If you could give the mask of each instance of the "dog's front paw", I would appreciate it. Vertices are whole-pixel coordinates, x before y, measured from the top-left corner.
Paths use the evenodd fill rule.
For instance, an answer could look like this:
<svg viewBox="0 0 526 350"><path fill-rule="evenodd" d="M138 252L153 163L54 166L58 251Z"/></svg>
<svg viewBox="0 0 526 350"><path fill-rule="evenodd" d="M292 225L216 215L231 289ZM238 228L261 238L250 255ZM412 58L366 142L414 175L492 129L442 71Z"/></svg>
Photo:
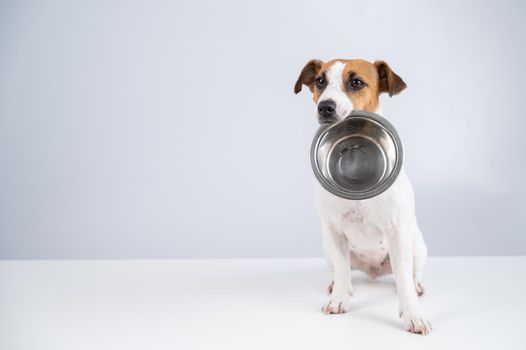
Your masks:
<svg viewBox="0 0 526 350"><path fill-rule="evenodd" d="M400 316L402 319L406 330L412 333L420 334L425 335L429 334L432 329L428 321L419 313L400 312Z"/></svg>
<svg viewBox="0 0 526 350"><path fill-rule="evenodd" d="M349 302L350 296L338 295L333 295L329 296L327 301L322 308L322 311L326 314L341 314L347 312L349 309Z"/></svg>

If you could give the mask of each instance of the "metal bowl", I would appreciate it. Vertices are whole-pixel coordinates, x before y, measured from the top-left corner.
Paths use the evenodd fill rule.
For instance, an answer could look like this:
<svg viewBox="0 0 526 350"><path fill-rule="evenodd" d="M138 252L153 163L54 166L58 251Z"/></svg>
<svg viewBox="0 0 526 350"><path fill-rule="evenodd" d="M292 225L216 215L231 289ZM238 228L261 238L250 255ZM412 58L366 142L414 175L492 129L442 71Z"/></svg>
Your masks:
<svg viewBox="0 0 526 350"><path fill-rule="evenodd" d="M392 185L400 172L403 161L403 146L394 126L382 117L374 113L362 111L353 111L347 118L334 124L322 125L316 134L311 147L311 164L316 178L325 189L335 195L346 199L359 200L370 198L379 195Z"/></svg>

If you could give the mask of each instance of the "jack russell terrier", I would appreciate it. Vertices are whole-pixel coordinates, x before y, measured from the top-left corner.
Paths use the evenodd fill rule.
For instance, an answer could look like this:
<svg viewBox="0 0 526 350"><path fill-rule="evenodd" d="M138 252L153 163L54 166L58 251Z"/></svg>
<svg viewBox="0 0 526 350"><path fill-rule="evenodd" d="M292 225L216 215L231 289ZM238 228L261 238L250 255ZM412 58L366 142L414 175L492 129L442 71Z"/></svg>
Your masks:
<svg viewBox="0 0 526 350"><path fill-rule="evenodd" d="M321 221L324 251L332 278L329 287L330 296L322 309L325 314L334 314L345 313L349 307L349 300L352 295L351 268L366 272L373 279L381 275L393 272L395 277L399 300L399 313L407 330L411 332L425 335L430 332L431 326L423 315L417 297L424 292L421 280L427 255L427 248L416 220L413 189L403 167L398 177L391 187L376 197L363 200L348 200L333 195L316 182L316 205ZM406 88L404 81L383 61L370 62L358 59L348 60L338 59L327 62L315 59L308 62L302 70L293 90L297 95L305 84L313 94L313 99L317 107L317 118L320 123L335 122L343 119L353 110L363 110L381 114L379 103L379 94L386 92L391 96L396 95Z"/></svg>

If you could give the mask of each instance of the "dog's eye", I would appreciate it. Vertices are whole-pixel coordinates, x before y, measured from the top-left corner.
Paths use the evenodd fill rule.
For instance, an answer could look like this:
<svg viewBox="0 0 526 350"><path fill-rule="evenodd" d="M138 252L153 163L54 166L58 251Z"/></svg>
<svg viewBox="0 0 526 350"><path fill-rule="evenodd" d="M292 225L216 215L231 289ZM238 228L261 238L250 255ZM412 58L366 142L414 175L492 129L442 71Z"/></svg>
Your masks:
<svg viewBox="0 0 526 350"><path fill-rule="evenodd" d="M358 90L364 87L365 85L365 83L361 80L356 78L351 80L350 85L351 89L356 90Z"/></svg>
<svg viewBox="0 0 526 350"><path fill-rule="evenodd" d="M315 83L317 87L321 89L325 87L326 83L326 79L325 81L324 77L318 77L317 79L316 77Z"/></svg>

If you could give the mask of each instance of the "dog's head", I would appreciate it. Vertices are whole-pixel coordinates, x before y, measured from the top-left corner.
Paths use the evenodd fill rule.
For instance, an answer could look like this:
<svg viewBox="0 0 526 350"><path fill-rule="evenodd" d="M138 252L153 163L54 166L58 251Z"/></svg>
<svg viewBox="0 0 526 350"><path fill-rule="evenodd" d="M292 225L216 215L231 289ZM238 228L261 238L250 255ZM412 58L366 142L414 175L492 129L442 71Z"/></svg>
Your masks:
<svg viewBox="0 0 526 350"><path fill-rule="evenodd" d="M351 60L336 59L326 63L320 60L313 59L305 65L294 87L294 93L299 93L305 84L313 94L313 99L317 106L317 116L320 123L334 122L343 119L353 110L363 110L376 113L379 109L379 94L386 92L392 97L406 88L404 81L396 74L392 70L385 61L377 61L373 63L361 59Z"/></svg>

